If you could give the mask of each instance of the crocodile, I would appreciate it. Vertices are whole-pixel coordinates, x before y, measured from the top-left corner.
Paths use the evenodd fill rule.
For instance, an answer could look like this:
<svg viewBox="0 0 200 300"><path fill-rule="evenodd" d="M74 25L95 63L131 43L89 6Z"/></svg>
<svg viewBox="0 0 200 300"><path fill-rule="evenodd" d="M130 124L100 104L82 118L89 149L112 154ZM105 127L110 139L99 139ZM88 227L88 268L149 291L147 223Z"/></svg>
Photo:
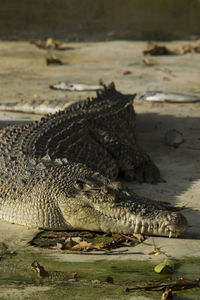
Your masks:
<svg viewBox="0 0 200 300"><path fill-rule="evenodd" d="M43 116L40 121L34 121L26 125L5 127L0 132L0 218L10 222L32 227L55 230L84 230L130 234L137 233L173 237L181 236L187 229L187 220L177 209L165 203L141 197L125 188L117 180L119 176L132 181L154 183L162 181L159 170L150 157L137 143L135 133L135 113L133 105L134 95L124 95L116 90L113 82L108 87L104 86L104 90L98 91L95 98L89 98L82 102L76 103L61 111Z"/></svg>

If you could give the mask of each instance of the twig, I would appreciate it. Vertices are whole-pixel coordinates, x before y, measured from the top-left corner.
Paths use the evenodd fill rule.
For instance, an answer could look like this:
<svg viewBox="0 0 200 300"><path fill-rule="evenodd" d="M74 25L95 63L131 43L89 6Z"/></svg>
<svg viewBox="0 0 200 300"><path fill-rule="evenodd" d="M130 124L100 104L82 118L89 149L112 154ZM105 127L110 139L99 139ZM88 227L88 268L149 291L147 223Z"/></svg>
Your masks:
<svg viewBox="0 0 200 300"><path fill-rule="evenodd" d="M126 292L140 290L152 291L153 290L164 290L165 288L169 288L174 290L178 290L194 288L200 288L200 282L198 281L194 282L189 282L181 284L179 283L175 283L159 285L150 286L138 287L130 288L126 288Z"/></svg>

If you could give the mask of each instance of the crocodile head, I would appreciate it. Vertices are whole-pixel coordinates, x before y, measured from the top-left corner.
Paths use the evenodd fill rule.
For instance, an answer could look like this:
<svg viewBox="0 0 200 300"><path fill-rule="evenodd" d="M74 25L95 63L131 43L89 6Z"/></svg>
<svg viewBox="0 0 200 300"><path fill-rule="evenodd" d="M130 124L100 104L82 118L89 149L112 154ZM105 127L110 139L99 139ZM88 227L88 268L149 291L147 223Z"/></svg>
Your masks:
<svg viewBox="0 0 200 300"><path fill-rule="evenodd" d="M186 218L181 213L164 203L140 197L137 195L124 189L120 183L112 183L104 177L97 173L96 173L91 176L84 176L74 179L72 192L67 197L63 195L60 205L61 210L66 221L75 229L108 232L112 232L128 234L139 233L147 235L154 235L172 237L177 237L184 233L188 227Z"/></svg>

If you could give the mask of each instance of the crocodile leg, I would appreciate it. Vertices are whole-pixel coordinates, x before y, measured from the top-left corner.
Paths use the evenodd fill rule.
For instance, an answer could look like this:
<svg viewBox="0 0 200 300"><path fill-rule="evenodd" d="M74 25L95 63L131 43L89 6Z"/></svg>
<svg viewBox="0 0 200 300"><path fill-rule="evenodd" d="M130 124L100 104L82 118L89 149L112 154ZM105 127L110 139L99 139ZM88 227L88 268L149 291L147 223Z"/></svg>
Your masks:
<svg viewBox="0 0 200 300"><path fill-rule="evenodd" d="M116 135L112 135L103 130L96 129L90 133L94 140L95 140L107 150L115 160L118 166L121 176L125 178L126 180L131 181L135 180L141 183L145 182L152 183L162 182L163 181L160 175L160 172L158 168L153 162L148 154L143 150L135 143L129 143L131 144L123 143Z"/></svg>

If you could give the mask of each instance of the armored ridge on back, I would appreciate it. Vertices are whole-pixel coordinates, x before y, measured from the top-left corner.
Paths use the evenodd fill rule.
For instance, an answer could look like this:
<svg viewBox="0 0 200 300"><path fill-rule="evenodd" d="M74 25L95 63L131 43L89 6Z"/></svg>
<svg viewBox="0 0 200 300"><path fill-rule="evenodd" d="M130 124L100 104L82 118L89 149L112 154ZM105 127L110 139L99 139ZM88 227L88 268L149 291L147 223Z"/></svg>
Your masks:
<svg viewBox="0 0 200 300"><path fill-rule="evenodd" d="M161 180L159 171L150 158L136 143L135 132L135 113L133 107L133 101L134 95L123 95L115 90L115 86L113 84L98 92L96 98L75 104L65 110L45 116L40 120L24 126L11 126L0 130L0 218L14 223L47 229L70 229L126 233L124 234L139 233L150 235L179 236L187 229L187 220L175 209L161 202L140 197L122 188L119 183L114 182L120 174L129 180L135 180L142 182L156 183Z"/></svg>

